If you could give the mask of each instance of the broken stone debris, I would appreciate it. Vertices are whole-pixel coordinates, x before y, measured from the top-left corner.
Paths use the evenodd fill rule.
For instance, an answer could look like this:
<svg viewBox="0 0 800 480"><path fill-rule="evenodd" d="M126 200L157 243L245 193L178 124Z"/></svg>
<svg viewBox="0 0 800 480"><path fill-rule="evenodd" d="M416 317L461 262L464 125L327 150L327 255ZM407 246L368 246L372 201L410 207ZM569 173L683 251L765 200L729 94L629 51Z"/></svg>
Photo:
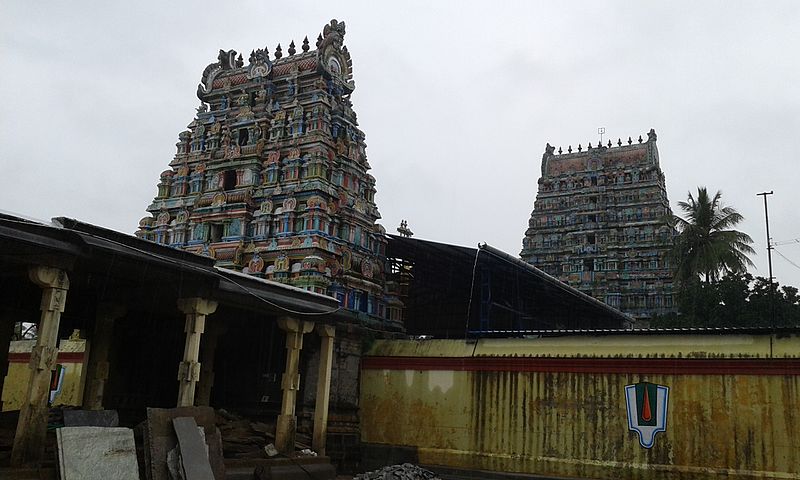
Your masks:
<svg viewBox="0 0 800 480"><path fill-rule="evenodd" d="M212 471L208 456L209 451L205 441L205 436L202 427L198 427L193 417L179 417L173 419L173 424L176 435L178 439L178 456L180 468L178 478L189 480L214 480L214 474Z"/></svg>
<svg viewBox="0 0 800 480"><path fill-rule="evenodd" d="M215 417L214 410L209 407L181 407L173 409L148 408L144 432L144 442L145 464L149 480L171 480L171 476L168 461L168 453L179 445L178 438L173 427L173 419L181 417L193 417L196 425L204 429L205 435L205 443L208 448L208 459L215 479L225 479L225 473L223 460L221 435L215 424Z"/></svg>
<svg viewBox="0 0 800 480"><path fill-rule="evenodd" d="M225 458L264 458L264 449L267 443L274 440L274 425L270 425L259 422L255 422L221 409L216 411L216 425L221 432L223 449Z"/></svg>
<svg viewBox="0 0 800 480"><path fill-rule="evenodd" d="M405 463L400 465L395 465L384 467L378 470L354 476L354 480L441 480L436 473L430 471L409 463Z"/></svg>
<svg viewBox="0 0 800 480"><path fill-rule="evenodd" d="M225 476L217 476L218 469L224 472L222 462L222 442L220 430L225 430L229 435L227 444L238 458L270 458L280 455L269 440L273 438L272 425L251 421L222 410L216 412L208 407L185 407L174 409L147 409L147 419L135 428L136 440L132 442L134 478L138 478L137 470L144 472L148 480L208 480ZM116 430L99 426L119 424L117 411L85 411L75 410L58 420L73 425L88 424L98 430ZM296 442L294 457L298 459L313 457L319 455L301 442ZM62 475L70 471L70 467L65 465L65 459L70 461L68 449L60 441L58 446ZM101 470L93 470L101 477L89 476L85 478L125 478L118 475L106 476L108 472ZM78 431L79 427L65 427L57 436L68 434L71 430ZM79 468L92 464L75 456L74 460L80 462ZM142 447L136 467L136 443ZM93 445L86 448L92 456L97 448ZM73 476L68 478L84 478L83 471L77 477ZM128 435L132 437L134 431L128 429ZM197 467L202 467L202 472L196 471ZM208 471L209 462L213 473ZM331 464L324 465L332 469Z"/></svg>
<svg viewBox="0 0 800 480"><path fill-rule="evenodd" d="M264 448L267 457L273 457L277 455L279 453L273 443L268 443Z"/></svg>
<svg viewBox="0 0 800 480"><path fill-rule="evenodd" d="M216 425L221 433L224 457L237 459L273 457L278 454L273 442L272 448L267 445L274 441L275 425L251 420L219 408L216 413ZM295 445L296 450L310 449L310 445L303 441L303 436L298 433Z"/></svg>

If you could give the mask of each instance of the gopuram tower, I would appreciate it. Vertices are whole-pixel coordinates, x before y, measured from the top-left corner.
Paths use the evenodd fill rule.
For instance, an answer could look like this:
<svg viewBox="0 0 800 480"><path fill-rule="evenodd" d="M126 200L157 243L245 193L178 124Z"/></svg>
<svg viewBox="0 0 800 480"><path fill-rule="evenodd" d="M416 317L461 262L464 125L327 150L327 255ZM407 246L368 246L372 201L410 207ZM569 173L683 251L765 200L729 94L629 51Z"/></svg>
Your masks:
<svg viewBox="0 0 800 480"><path fill-rule="evenodd" d="M384 259L386 242L384 229L375 222L381 217L374 201L375 184L365 152L365 135L359 128L350 98L354 88L351 57L344 43L345 23L332 20L318 37L315 50L311 50L307 37L298 51L292 41L285 57L279 44L272 60L267 49L252 50L247 61L233 50L219 52L218 60L205 68L196 94L201 102L194 119L178 137L177 154L160 177L157 195L147 210L152 215L141 219L136 236L215 258L219 266L336 297L343 306L375 328L393 330L400 329L400 303L385 292Z"/></svg>
<svg viewBox="0 0 800 480"><path fill-rule="evenodd" d="M645 142L640 135L638 143L629 138L626 145L619 139L615 147L611 142L584 149L580 144L574 152L570 145L566 151L547 145L543 156L537 196L523 243L521 258L560 280L638 319L645 320L655 315L674 311L672 282L673 274L667 255L672 245L674 231L665 220L671 213L666 191L664 175L660 167L655 131L651 129Z"/></svg>

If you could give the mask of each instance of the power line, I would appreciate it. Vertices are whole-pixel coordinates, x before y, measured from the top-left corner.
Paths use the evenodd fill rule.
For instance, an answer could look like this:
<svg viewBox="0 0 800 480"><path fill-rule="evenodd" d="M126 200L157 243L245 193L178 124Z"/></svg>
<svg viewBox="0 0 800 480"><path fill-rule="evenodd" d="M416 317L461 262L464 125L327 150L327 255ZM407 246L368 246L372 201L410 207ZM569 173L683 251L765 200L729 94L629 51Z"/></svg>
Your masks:
<svg viewBox="0 0 800 480"><path fill-rule="evenodd" d="M784 255L779 251L776 249L775 248L775 252L785 260L792 265L797 268L800 269L800 265L799 265L795 263Z"/></svg>
<svg viewBox="0 0 800 480"><path fill-rule="evenodd" d="M772 242L772 246L777 246L793 244L800 244L800 238L797 238L789 240L776 242Z"/></svg>

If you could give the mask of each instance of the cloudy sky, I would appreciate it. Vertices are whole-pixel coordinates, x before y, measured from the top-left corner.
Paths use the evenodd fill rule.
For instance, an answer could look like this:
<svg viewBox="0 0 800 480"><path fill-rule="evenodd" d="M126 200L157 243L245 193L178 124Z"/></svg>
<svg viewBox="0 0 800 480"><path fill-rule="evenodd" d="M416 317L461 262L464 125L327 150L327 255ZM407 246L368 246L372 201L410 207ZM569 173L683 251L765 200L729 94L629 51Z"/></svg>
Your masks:
<svg viewBox="0 0 800 480"><path fill-rule="evenodd" d="M418 237L469 246L484 242L518 255L535 196L545 142L563 147L597 141L597 127L606 127L606 138L636 138L655 127L672 208L700 184L723 192L724 202L737 208L746 218L740 228L755 238L755 274L767 276L763 201L756 193L773 189L769 207L772 238L779 242L800 238L798 147L800 120L800 2L675 1L667 2L616 1L532 2L476 2L170 2L62 2L6 0L0 8L0 86L4 92L0 112L0 209L42 219L65 215L132 234L156 192L158 177L172 159L178 134L192 120L198 101L194 93L204 67L215 61L219 48L248 53L255 48L301 41L306 34L312 42L331 17L347 22L345 42L353 56L355 81L354 106L367 137L369 160L378 183L377 200L386 229L392 232L404 217ZM772 262L778 282L800 286L800 243L778 246Z"/></svg>

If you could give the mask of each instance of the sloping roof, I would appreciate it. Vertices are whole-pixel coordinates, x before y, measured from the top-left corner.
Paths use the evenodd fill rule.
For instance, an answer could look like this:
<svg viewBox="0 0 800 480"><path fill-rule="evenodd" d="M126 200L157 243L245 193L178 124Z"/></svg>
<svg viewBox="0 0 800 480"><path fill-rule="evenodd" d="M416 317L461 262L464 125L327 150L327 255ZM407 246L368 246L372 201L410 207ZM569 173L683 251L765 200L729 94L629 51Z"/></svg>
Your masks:
<svg viewBox="0 0 800 480"><path fill-rule="evenodd" d="M406 303L405 322L408 333L416 335L433 335L439 337L463 337L467 335L479 335L483 332L502 330L511 334L524 330L585 329L592 328L622 328L628 325L631 319L621 312L559 281L538 269L488 245L472 248L390 235L386 255L397 263L404 262L399 283L406 283L407 294L401 299Z"/></svg>
<svg viewBox="0 0 800 480"><path fill-rule="evenodd" d="M0 213L0 262L11 265L45 264L70 270L77 268L84 272L103 274L103 280L123 288L127 277L135 277L136 286L148 285L150 289L157 290L159 285L168 285L183 292L187 296L208 296L224 304L244 309L299 316L310 315L321 321L320 316L335 314L339 308L339 302L334 298L216 267L213 259L65 217L54 218L52 223L39 222ZM178 282L182 285L171 285Z"/></svg>

